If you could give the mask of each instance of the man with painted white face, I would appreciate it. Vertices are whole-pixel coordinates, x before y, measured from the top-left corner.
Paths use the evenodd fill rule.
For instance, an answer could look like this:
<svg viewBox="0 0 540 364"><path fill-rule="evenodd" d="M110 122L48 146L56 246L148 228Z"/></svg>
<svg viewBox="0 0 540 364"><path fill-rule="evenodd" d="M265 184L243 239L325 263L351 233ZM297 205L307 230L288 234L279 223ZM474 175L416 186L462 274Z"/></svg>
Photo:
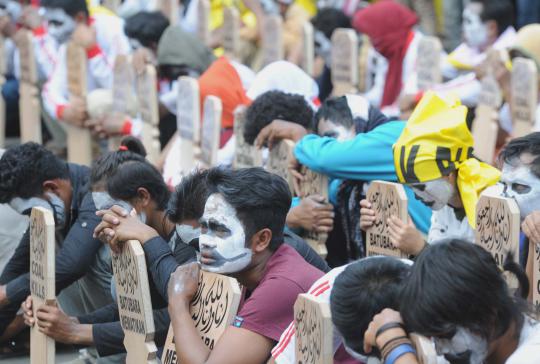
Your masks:
<svg viewBox="0 0 540 364"><path fill-rule="evenodd" d="M199 267L197 263L181 266L171 275L168 288L169 308L175 337L183 339L176 341L179 361L185 363L216 363L227 364L260 363L266 361L270 355L270 351L293 318L293 306L298 294L307 292L309 287L324 274L310 265L292 248L283 243L283 231L291 200L289 188L284 180L259 168L236 170L214 169L209 172L207 180L210 192L200 223L202 227L199 240L201 269L232 276L245 288L244 300L233 325L227 328L211 352L205 345L197 332L189 310L189 305L197 287ZM142 240L147 241L153 237L149 235Z"/></svg>
<svg viewBox="0 0 540 364"><path fill-rule="evenodd" d="M426 94L411 116L398 140L394 145L394 162L398 179L412 188L416 197L434 211L427 239L428 243L451 237L474 242L474 233L477 201L480 194L484 189L499 181L500 171L474 158L473 153L474 141L466 123L467 108L455 100L446 100L431 92ZM410 219L407 224L395 217L391 217L389 223L391 243L407 254L417 255L426 245L423 236L419 233ZM360 227L365 230L372 226L376 217L368 200L362 200Z"/></svg>
<svg viewBox="0 0 540 364"><path fill-rule="evenodd" d="M40 3L45 9L44 16L48 24L49 34L54 37L60 46L58 53L58 60L55 67L43 89L42 94L46 111L52 116L58 119L77 126L83 126L88 117L86 107L86 100L70 96L68 90L66 56L66 43L71 40L85 49L88 57L87 68L88 91L103 88L111 89L112 83L112 67L117 54L128 54L130 50L129 42L123 31L123 20L103 10L93 12L91 17L85 0L45 0Z"/></svg>

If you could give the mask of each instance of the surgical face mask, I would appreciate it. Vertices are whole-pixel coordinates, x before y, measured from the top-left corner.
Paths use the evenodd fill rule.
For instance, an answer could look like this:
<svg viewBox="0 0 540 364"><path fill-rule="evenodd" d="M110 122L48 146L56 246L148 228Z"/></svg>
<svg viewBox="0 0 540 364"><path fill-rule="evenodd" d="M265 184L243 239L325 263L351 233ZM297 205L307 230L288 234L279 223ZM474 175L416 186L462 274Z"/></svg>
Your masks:
<svg viewBox="0 0 540 364"><path fill-rule="evenodd" d="M192 241L199 238L201 233L201 229L199 228L195 228L190 225L184 224L180 224L176 225L176 232L178 236L185 244L189 244Z"/></svg>
<svg viewBox="0 0 540 364"><path fill-rule="evenodd" d="M454 187L446 180L442 178L422 183L415 183L410 185L416 197L433 210L436 211L441 209L449 203L454 193Z"/></svg>
<svg viewBox="0 0 540 364"><path fill-rule="evenodd" d="M450 339L434 338L435 347L438 355L442 355L451 364L483 364L488 354L488 342L484 339L465 328L459 327L457 330L455 335Z"/></svg>
<svg viewBox="0 0 540 364"><path fill-rule="evenodd" d="M44 15L48 25L48 32L60 45L68 41L76 26L75 20L66 13L63 9L57 8L47 8Z"/></svg>
<svg viewBox="0 0 540 364"><path fill-rule="evenodd" d="M22 11L22 7L20 3L16 1L12 1L0 0L0 16L9 16L12 21L16 22L20 18Z"/></svg>
<svg viewBox="0 0 540 364"><path fill-rule="evenodd" d="M469 4L465 9L463 13L463 36L465 41L469 46L473 48L480 49L486 46L488 41L488 31L486 25L482 21L480 17L481 7L483 5L477 4Z"/></svg>
<svg viewBox="0 0 540 364"><path fill-rule="evenodd" d="M251 263L252 255L252 251L246 247L246 238L244 228L240 220L238 219L236 210L226 201L222 195L216 193L211 195L206 202L205 209L201 222L201 234L199 238L199 245L201 256L201 269L211 272L225 274L238 272L244 269ZM207 263L202 262L203 257L211 260Z"/></svg>
<svg viewBox="0 0 540 364"><path fill-rule="evenodd" d="M28 199L24 199L17 197L11 200L9 204L14 210L20 214L26 215L30 215L32 208L37 207L42 207L53 212L55 220L55 224L56 228L63 228L66 223L66 211L64 201L55 194L51 192L47 192L46 195L49 199L45 199L37 197L33 197Z"/></svg>
<svg viewBox="0 0 540 364"><path fill-rule="evenodd" d="M512 164L505 163L502 170L501 181L504 185L503 196L514 199L518 204L520 211L520 216L522 220L534 211L540 209L540 179L533 174L528 166L520 161Z"/></svg>

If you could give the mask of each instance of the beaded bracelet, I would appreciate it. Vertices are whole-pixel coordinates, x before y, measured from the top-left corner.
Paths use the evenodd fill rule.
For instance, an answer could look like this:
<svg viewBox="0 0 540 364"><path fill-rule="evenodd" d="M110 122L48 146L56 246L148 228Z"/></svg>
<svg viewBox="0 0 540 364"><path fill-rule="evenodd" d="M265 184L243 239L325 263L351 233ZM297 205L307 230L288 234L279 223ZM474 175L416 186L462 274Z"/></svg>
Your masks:
<svg viewBox="0 0 540 364"><path fill-rule="evenodd" d="M412 354L416 355L416 351L415 350L412 346L411 344L401 344L393 349L385 360L383 364L395 364L395 361L402 356L408 353L412 353Z"/></svg>

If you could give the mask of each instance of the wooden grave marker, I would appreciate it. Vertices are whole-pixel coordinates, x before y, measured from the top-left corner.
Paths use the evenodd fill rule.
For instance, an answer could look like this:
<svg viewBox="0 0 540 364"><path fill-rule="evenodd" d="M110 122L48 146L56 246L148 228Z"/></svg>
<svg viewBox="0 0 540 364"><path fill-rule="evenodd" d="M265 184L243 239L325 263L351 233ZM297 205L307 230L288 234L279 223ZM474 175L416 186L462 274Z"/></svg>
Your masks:
<svg viewBox="0 0 540 364"><path fill-rule="evenodd" d="M342 96L348 93L356 93L356 88L358 84L358 38L356 32L352 29L337 28L334 32L332 36L331 70L333 87L333 96L337 97Z"/></svg>
<svg viewBox="0 0 540 364"><path fill-rule="evenodd" d="M0 35L0 89L2 88L5 82L5 75L7 71L7 65L5 48L4 43L5 42L4 37ZM4 98L0 96L0 148L5 148L6 128L6 124L5 103Z"/></svg>
<svg viewBox="0 0 540 364"><path fill-rule="evenodd" d="M290 159L293 154L295 144L293 141L284 139L274 144L271 150L270 149L267 163L266 168L269 172L273 173L283 178L288 184L291 191L294 191L294 186L293 177L290 173L289 168L289 163Z"/></svg>
<svg viewBox="0 0 540 364"><path fill-rule="evenodd" d="M42 143L42 134L40 108L38 81L38 74L32 32L26 29L20 29L16 35L16 39L20 57L20 74L19 95L20 93L19 103L21 143L31 142Z"/></svg>
<svg viewBox="0 0 540 364"><path fill-rule="evenodd" d="M179 14L179 1L177 0L159 0L158 5L158 9L169 19L170 25L177 25L179 20L178 18Z"/></svg>
<svg viewBox="0 0 540 364"><path fill-rule="evenodd" d="M41 207L36 207L32 209L30 221L30 290L33 302L32 308L34 317L36 317L38 309L43 305L56 305L55 295L55 224L53 214L51 211ZM30 364L51 364L55 363L55 340L40 332L37 324L30 328L30 340L31 344L30 353Z"/></svg>
<svg viewBox="0 0 540 364"><path fill-rule="evenodd" d="M314 42L314 28L311 22L307 20L302 26L302 68L308 75L313 76L314 72L314 61L315 57Z"/></svg>
<svg viewBox="0 0 540 364"><path fill-rule="evenodd" d="M257 147L250 145L245 141L243 132L246 121L246 114L247 107L242 105L237 107L234 113L234 125L235 147L235 156L233 162L233 166L235 169L256 167L262 167L263 163L262 158L262 152Z"/></svg>
<svg viewBox="0 0 540 364"><path fill-rule="evenodd" d="M361 42L358 53L358 77L357 90L360 92L366 92L370 89L373 82L372 78L373 78L370 74L370 62L373 58L372 54L373 52L373 47L368 36L363 34L361 37Z"/></svg>
<svg viewBox="0 0 540 364"><path fill-rule="evenodd" d="M283 60L284 56L283 29L283 23L282 18L278 15L268 15L263 19L262 42L262 67L277 61Z"/></svg>
<svg viewBox="0 0 540 364"><path fill-rule="evenodd" d="M190 312L201 337L208 348L212 350L223 333L232 323L235 317L240 303L241 295L241 289L236 279L222 275L206 272L201 270L198 288L190 307ZM171 324L164 347L162 358L163 364L177 364L179 360L176 352L173 329Z"/></svg>
<svg viewBox="0 0 540 364"><path fill-rule="evenodd" d="M308 294L300 294L297 299L294 305L294 322L296 339L295 356L294 362L300 364L332 364L334 355L333 344L333 326L331 318L330 305L322 299Z"/></svg>
<svg viewBox="0 0 540 364"><path fill-rule="evenodd" d="M70 98L79 97L86 103L87 89L87 57L85 49L71 41L67 46L66 55L68 90ZM92 137L89 129L78 127L67 123L63 123L67 133L67 145L68 161L75 164L90 165L92 162Z"/></svg>
<svg viewBox="0 0 540 364"><path fill-rule="evenodd" d="M533 273L531 285L532 293L533 304L536 309L536 312L540 312L540 245L530 242L529 254L533 256Z"/></svg>
<svg viewBox="0 0 540 364"><path fill-rule="evenodd" d="M529 59L521 58L517 58L513 60L513 65L511 79L511 104L513 127L513 137L520 137L530 133L536 120L536 110L538 102L538 73L535 62Z"/></svg>
<svg viewBox="0 0 540 364"><path fill-rule="evenodd" d="M223 39L222 43L225 55L231 59L239 61L240 57L239 55L240 51L240 18L239 13L237 9L231 6L224 7L223 30Z"/></svg>
<svg viewBox="0 0 540 364"><path fill-rule="evenodd" d="M124 343L127 353L126 362L131 364L148 363L157 364L157 348L154 342L154 335L155 331L145 256L140 242L131 240L125 243L120 253L111 252L114 278L116 286L116 294L121 324L125 335Z"/></svg>
<svg viewBox="0 0 540 364"><path fill-rule="evenodd" d="M417 70L417 86L420 91L425 91L442 82L441 63L441 58L442 46L440 41L437 37L429 36L424 36L420 41L418 47Z"/></svg>
<svg viewBox="0 0 540 364"><path fill-rule="evenodd" d="M399 249L394 247L390 241L388 219L393 215L405 223L408 221L408 214L407 210L408 202L403 185L396 183L381 181L373 181L369 186L366 198L371 203L376 215L376 219L372 227L366 231L366 249L367 251L366 256L380 255L402 257L407 257L407 255L402 253Z"/></svg>
<svg viewBox="0 0 540 364"><path fill-rule="evenodd" d="M418 335L420 334L411 333L410 338L416 350L417 354L417 358L420 364L438 364L436 349L434 344L431 340L424 336Z"/></svg>
<svg viewBox="0 0 540 364"><path fill-rule="evenodd" d="M325 198L325 203L328 203L328 178L326 175L315 172L305 167L303 169L304 179L299 187L298 195L303 198L313 195L319 195ZM303 237L314 250L316 253L325 258L328 253L326 246L326 241L328 238L328 233L318 233L314 231L308 231Z"/></svg>
<svg viewBox="0 0 540 364"><path fill-rule="evenodd" d="M177 127L180 140L180 156L179 160L180 166L180 170L183 175L190 173L196 166L196 160L199 153L200 133L201 126L200 119L200 106L199 85L197 80L193 78L185 76L181 76L178 80L177 111Z"/></svg>
<svg viewBox="0 0 540 364"><path fill-rule="evenodd" d="M218 153L220 142L222 107L221 99L215 96L210 95L204 100L203 119L201 139L201 163L208 167L213 167L218 165Z"/></svg>
<svg viewBox="0 0 540 364"><path fill-rule="evenodd" d="M156 70L153 65L146 65L144 72L136 74L136 93L138 98L139 112L139 116L142 121L142 129L141 140L147 151L147 159L152 163L156 163L160 157L161 149L159 137L159 117L157 88L157 79Z"/></svg>
<svg viewBox="0 0 540 364"><path fill-rule="evenodd" d="M491 164L495 155L496 146L498 134L498 119L499 109L503 101L503 97L498 82L491 74L487 74L481 81L481 90L479 99L479 103L476 109L476 114L472 126L472 133L474 141L474 147L475 155L483 161Z"/></svg>
<svg viewBox="0 0 540 364"><path fill-rule="evenodd" d="M504 263L509 253L513 254L513 258L517 262L519 258L520 211L518 206L515 200L494 195L482 194L480 197L476 207L476 220L475 243L481 246L489 252L490 252L499 267L503 270Z"/></svg>
<svg viewBox="0 0 540 364"><path fill-rule="evenodd" d="M113 66L112 103L112 112L114 113L123 115L131 118L135 116L135 110L132 110L132 105L135 105L134 78L134 72L130 58L126 55L117 55ZM118 149L122 137L109 138L109 149L114 151Z"/></svg>
<svg viewBox="0 0 540 364"><path fill-rule="evenodd" d="M210 4L209 0L198 0L197 7L197 14L198 18L197 23L197 36L204 44L208 46L210 42L211 33L210 32L210 23L209 19L210 15Z"/></svg>

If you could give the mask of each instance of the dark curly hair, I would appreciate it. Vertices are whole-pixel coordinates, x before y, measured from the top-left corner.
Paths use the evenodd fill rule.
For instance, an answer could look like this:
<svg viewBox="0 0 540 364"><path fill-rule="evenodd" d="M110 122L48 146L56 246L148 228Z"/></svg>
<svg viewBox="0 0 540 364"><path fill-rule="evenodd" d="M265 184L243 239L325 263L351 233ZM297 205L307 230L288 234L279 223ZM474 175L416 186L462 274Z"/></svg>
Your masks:
<svg viewBox="0 0 540 364"><path fill-rule="evenodd" d="M0 160L0 203L7 203L15 197L28 198L38 196L43 193L43 183L48 180L61 179L69 179L69 171L67 163L63 161L39 144L33 143L27 143L8 149L2 156Z"/></svg>
<svg viewBox="0 0 540 364"><path fill-rule="evenodd" d="M149 48L156 47L163 33L169 25L169 21L161 11L147 12L149 11L141 11L126 19L124 30L126 35L130 38L136 39L145 47Z"/></svg>
<svg viewBox="0 0 540 364"><path fill-rule="evenodd" d="M499 156L499 161L513 165L517 160L518 162L520 156L525 153L530 153L534 158L529 166L532 172L536 177L540 178L540 132L534 132L519 138L512 139L502 150Z"/></svg>
<svg viewBox="0 0 540 364"><path fill-rule="evenodd" d="M182 178L181 182L176 187L170 199L167 214L169 218L172 222L179 223L185 220L199 220L204 212L206 201L209 195L209 191L206 180L209 170L197 170Z"/></svg>
<svg viewBox="0 0 540 364"><path fill-rule="evenodd" d="M313 115L313 111L302 95L290 94L279 91L269 91L256 98L246 111L246 121L244 129L244 137L246 142L252 146L260 131L274 120L279 119L292 122L303 126L308 129L312 123Z"/></svg>

